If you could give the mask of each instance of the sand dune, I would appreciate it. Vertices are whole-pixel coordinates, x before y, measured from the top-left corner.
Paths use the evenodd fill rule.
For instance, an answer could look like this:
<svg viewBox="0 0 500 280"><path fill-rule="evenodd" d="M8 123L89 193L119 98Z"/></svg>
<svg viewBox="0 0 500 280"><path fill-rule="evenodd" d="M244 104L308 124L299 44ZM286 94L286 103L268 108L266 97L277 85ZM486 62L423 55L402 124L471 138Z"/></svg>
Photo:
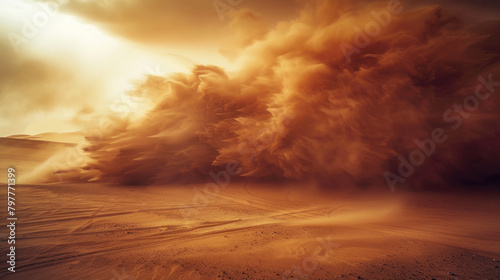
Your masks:
<svg viewBox="0 0 500 280"><path fill-rule="evenodd" d="M34 135L29 135L25 134L15 135L10 136L7 138L15 139L19 139L32 140L52 142L76 144L84 140L84 135L80 132L70 132L66 133L45 133Z"/></svg>
<svg viewBox="0 0 500 280"><path fill-rule="evenodd" d="M43 165L48 161L57 157L61 158L60 162L64 161L63 153L69 149L75 148L77 143L67 140L72 138L58 137L56 138L62 142L41 140L44 137L32 136L22 136L18 135L13 137L0 137L0 158L1 168L4 170L11 167L15 168L17 173L20 175L18 183L24 183L43 182L46 176L52 175L55 169L50 169L50 164ZM7 179L3 174L0 178L0 182L5 183Z"/></svg>
<svg viewBox="0 0 500 280"><path fill-rule="evenodd" d="M18 265L16 274L8 274L4 268L0 273L1 279L337 279L500 279L499 260L500 256L500 206L498 196L483 194L455 195L435 193L377 194L362 192L346 192L319 195L305 187L289 186L271 190L256 184L231 184L216 196L204 194L197 204L194 199L203 187L194 185L174 187L156 186L145 189L88 184L23 185L17 187L19 226L17 242Z"/></svg>

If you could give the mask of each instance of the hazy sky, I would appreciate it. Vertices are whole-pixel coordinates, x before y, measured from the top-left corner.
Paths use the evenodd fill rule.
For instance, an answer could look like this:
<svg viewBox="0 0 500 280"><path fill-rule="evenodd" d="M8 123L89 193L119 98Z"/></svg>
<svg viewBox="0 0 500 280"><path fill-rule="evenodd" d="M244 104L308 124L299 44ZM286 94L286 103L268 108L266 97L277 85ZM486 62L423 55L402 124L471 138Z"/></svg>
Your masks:
<svg viewBox="0 0 500 280"><path fill-rule="evenodd" d="M231 69L231 61L222 55L225 43L232 43L234 31L230 28L231 19L228 12L243 8L255 8L266 1L246 1L234 6L219 6L217 11L211 1L189 0L185 1L137 0L117 1L80 1L66 0L54 1L4 0L0 2L0 29L2 36L0 43L0 107L0 136L25 133L34 134L51 131L60 132L79 130L87 122L101 112L105 112L112 104L120 101L131 86L131 81L147 74L162 74L170 72L187 71L195 64L214 64ZM292 1L273 1L262 10L263 21L270 25L283 18L290 17L294 12Z"/></svg>
<svg viewBox="0 0 500 280"><path fill-rule="evenodd" d="M266 33L280 21L298 17L300 1L280 0L273 1L257 0L226 1L196 0L105 0L61 0L57 1L13 0L1 0L0 5L0 30L2 35L0 42L0 136L25 133L34 134L50 131L61 132L79 130L98 115L108 110L113 103L125 98L127 90L131 88L131 81L147 74L163 74L168 72L187 71L196 64L215 64L231 70L237 67L232 60L238 56L238 48L248 45L249 41ZM496 13L494 1L474 1L475 7L488 10L492 13ZM237 23L233 24L231 15L237 10L253 10L255 14L240 15ZM462 3L467 1L442 1L448 5Z"/></svg>
<svg viewBox="0 0 500 280"><path fill-rule="evenodd" d="M33 0L5 0L0 2L0 135L80 131L91 138L93 129L104 135L91 143L88 161L89 180L96 176L93 171L114 182L133 183L144 178L160 181L174 181L183 171L186 178L205 177L214 166L221 167L235 160L240 161L243 176L291 178L328 177L363 180L384 180L384 171L398 167L399 155L413 154L417 139L425 139L434 128L448 128L450 138L418 173L424 186L427 179L439 184L460 178L465 182L497 176L498 155L487 147L498 142L498 99L489 99L473 116L461 118L443 113L475 89L479 73L497 75L500 71L498 4L492 1L426 0L418 1L400 0L395 11L387 6L399 0L183 0L61 0L52 2ZM109 112L123 109L125 103L132 114L119 117ZM476 156L481 160L476 172L465 172ZM102 119L115 121L112 129L103 129ZM450 123L461 130L449 129Z"/></svg>

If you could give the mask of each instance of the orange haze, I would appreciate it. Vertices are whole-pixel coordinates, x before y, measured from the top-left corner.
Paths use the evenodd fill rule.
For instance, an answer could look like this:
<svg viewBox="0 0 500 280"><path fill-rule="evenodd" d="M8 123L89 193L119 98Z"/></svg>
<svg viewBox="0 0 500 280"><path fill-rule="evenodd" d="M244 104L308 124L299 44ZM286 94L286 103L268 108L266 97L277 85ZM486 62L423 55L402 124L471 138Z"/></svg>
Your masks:
<svg viewBox="0 0 500 280"><path fill-rule="evenodd" d="M251 10L242 10L233 14L232 29L241 30L222 51L233 57L241 68L233 73L216 66L198 65L188 74L172 74L165 76L147 76L130 95L152 106L143 119L122 122L97 140L90 139L91 145L87 148L89 159L83 168L82 177L126 184L146 184L208 180L210 172L225 169L228 164L238 164L239 177L262 178L316 179L329 185L339 182L354 184L386 184L385 171L398 175L399 155L406 159L418 148L416 140L432 139L433 130L441 128L444 132L446 140L436 144L435 151L405 182L418 187L446 186L452 183L487 183L498 177L500 152L496 144L500 140L499 111L500 99L489 92L495 88L484 84L489 79L500 80L500 25L498 21L478 21L436 5L405 7L406 1L393 5L387 1L313 1L302 6L299 18L280 23L270 30ZM464 99L474 111L452 112L454 103L464 107ZM481 98L471 99L479 85ZM476 109L473 100L480 100Z"/></svg>

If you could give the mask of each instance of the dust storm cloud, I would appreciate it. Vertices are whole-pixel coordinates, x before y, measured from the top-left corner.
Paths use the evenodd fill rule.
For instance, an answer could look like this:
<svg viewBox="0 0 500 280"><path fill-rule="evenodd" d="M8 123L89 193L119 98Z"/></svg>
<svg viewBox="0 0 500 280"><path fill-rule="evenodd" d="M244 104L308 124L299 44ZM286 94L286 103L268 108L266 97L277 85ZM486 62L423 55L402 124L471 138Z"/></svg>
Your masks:
<svg viewBox="0 0 500 280"><path fill-rule="evenodd" d="M474 94L483 80L482 97L486 96L490 87L483 82L500 78L498 21L470 19L465 13L450 12L447 6L434 4L411 5L406 1L310 1L302 3L295 19L280 22L271 28L252 10L239 11L232 16L232 28L252 30L229 42L234 42L234 49L226 45L224 50L241 66L237 72L230 72L216 66L198 65L188 74L170 74L166 76L149 76L129 94L147 103L154 105L145 117L117 130L87 148L89 160L83 172L87 178L126 184L147 184L206 180L208 173L237 163L239 176L250 178L316 179L333 188L338 181L353 184L385 184L384 172L398 172L399 156L405 158L419 146L415 143L430 138L434 129L443 128L447 140L437 144L435 153L428 157L407 182L417 188L445 187L453 183L466 184L487 183L498 178L500 152L495 144L500 140L498 111L499 101L494 94L481 100L474 112L453 111L455 103L463 106L464 99Z"/></svg>

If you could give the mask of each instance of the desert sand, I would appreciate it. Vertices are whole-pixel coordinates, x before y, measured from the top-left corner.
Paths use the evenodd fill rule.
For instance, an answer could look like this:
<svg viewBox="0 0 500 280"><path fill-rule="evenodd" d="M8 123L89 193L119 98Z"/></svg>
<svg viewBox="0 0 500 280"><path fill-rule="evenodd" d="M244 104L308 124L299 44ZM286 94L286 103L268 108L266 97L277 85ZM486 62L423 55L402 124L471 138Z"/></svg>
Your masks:
<svg viewBox="0 0 500 280"><path fill-rule="evenodd" d="M499 259L500 255L500 202L497 194L446 193L374 193L358 190L321 194L306 186L290 184L272 188L268 185L247 183L232 183L213 196L202 192L203 185L130 187L95 184L61 184L17 186L18 209L17 256L16 274L8 272L4 263L0 275L1 279L338 279L500 279ZM4 252L6 242L2 242Z"/></svg>
<svg viewBox="0 0 500 280"><path fill-rule="evenodd" d="M0 270L0 280L81 280L316 279L500 279L500 97L500 1L430 0L420 1L374 0L246 1L242 0L54 1L13 0L0 2L0 28L8 40L0 41L0 94L1 106L0 133L0 140ZM9 226L14 212L8 213L8 203L15 204L15 240ZM15 176L15 202L8 192L8 178ZM9 260L15 252L15 273L9 271Z"/></svg>
<svg viewBox="0 0 500 280"><path fill-rule="evenodd" d="M17 138L1 138L2 161L16 167L16 180L21 184L16 187L16 273L7 272L7 263L3 261L0 279L115 279L119 280L146 279L500 279L500 196L493 192L465 192L460 190L443 192L391 192L389 187L371 191L354 188L324 193L312 182L293 183L280 181L272 183L232 181L223 188L204 188L208 182L188 185L122 186L97 183L77 183L27 184L25 178L55 154L77 144L70 141L21 137ZM7 230L1 230L2 252L7 252ZM6 196L7 187L1 189L2 198ZM1 218L6 222L6 211L1 211Z"/></svg>

